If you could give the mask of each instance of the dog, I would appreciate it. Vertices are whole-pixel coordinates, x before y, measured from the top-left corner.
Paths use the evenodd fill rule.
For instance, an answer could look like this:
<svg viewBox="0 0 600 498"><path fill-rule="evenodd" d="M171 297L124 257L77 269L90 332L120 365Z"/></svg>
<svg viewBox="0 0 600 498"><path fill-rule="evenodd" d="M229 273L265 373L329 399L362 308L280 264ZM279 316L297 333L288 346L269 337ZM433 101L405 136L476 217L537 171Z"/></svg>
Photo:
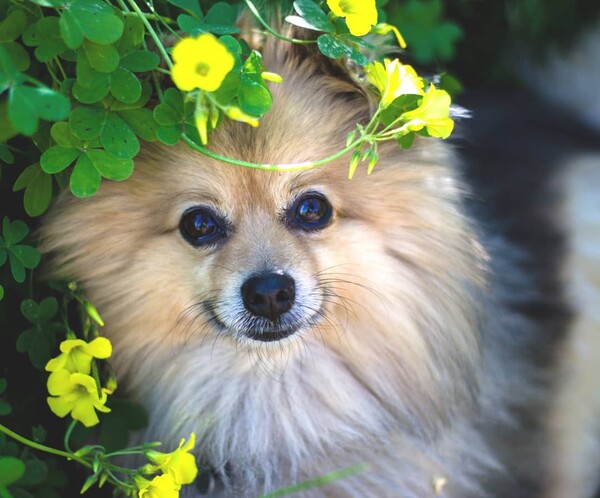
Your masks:
<svg viewBox="0 0 600 498"><path fill-rule="evenodd" d="M312 170L285 172L259 171L216 162L180 144L174 147L144 144L132 177L124 182L103 182L98 194L86 200L62 194L43 223L40 247L50 261L49 276L77 279L104 319L103 333L113 342L113 364L123 392L149 409L149 423L136 440L157 440L172 446L195 431L200 484L182 489L184 497L251 497L361 464L355 474L297 493L307 497L543 497L552 478L553 416L564 379L563 356L578 315L569 298L565 272L580 260L569 241L583 235L584 224L563 214L573 194L558 180L569 172L560 165L560 141L532 142L531 127L515 127L511 143L494 134L504 125L519 122L510 105L497 100L487 109L484 98L463 104L473 110L473 118L458 122L454 142L419 137L407 151L392 143L380 144L378 163L370 176L360 169L348 181L348 156ZM273 43L264 48L265 66L283 76L283 82L272 86L274 104L257 129L226 121L210 136L210 150L236 158L263 163L293 163L321 159L339 150L357 122L368 122L372 107L360 86L338 65L308 47ZM542 162L526 152L544 150ZM520 108L524 114L532 103L525 98Z"/></svg>

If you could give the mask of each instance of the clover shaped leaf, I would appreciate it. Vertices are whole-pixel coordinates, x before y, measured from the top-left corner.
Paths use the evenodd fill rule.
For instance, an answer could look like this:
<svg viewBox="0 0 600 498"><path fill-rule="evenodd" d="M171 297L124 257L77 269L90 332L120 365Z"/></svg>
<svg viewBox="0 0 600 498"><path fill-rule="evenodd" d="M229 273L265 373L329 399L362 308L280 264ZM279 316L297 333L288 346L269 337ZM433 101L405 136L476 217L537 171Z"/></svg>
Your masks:
<svg viewBox="0 0 600 498"><path fill-rule="evenodd" d="M21 221L17 220L11 222L8 217L4 217L2 225L2 237L0 237L0 266L4 264L8 258L13 279L19 283L25 282L25 269L33 269L40 263L40 255L36 248L26 245L20 244L29 233L29 229L26 224Z"/></svg>
<svg viewBox="0 0 600 498"><path fill-rule="evenodd" d="M27 352L32 364L39 369L43 368L51 356L51 352L54 348L57 342L57 334L61 333L64 329L63 324L53 320L58 311L58 303L56 299L52 297L44 298L38 305L34 300L28 299L23 300L21 304L21 313L33 326L21 333L18 337L16 347L19 352L23 353Z"/></svg>

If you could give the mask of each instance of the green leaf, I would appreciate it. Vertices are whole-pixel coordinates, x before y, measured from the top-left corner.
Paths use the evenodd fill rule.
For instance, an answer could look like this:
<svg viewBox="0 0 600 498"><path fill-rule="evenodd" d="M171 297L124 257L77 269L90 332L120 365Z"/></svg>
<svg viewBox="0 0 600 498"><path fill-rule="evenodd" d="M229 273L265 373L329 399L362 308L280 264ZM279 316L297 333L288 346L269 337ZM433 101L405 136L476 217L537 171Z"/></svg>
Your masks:
<svg viewBox="0 0 600 498"><path fill-rule="evenodd" d="M76 148L59 146L53 146L44 152L40 158L40 164L43 171L49 174L55 174L65 169L75 161L81 155L81 150Z"/></svg>
<svg viewBox="0 0 600 498"><path fill-rule="evenodd" d="M19 459L11 457L0 457L0 487L5 487L17 481L24 475L26 467L24 463Z"/></svg>
<svg viewBox="0 0 600 498"><path fill-rule="evenodd" d="M131 103L127 103L117 100L113 96L109 96L101 102L105 107L109 108L113 111L118 111L136 109L146 106L152 96L153 90L152 85L145 79L140 81L141 85L141 94L138 100Z"/></svg>
<svg viewBox="0 0 600 498"><path fill-rule="evenodd" d="M51 135L55 142L59 145L65 147L81 148L81 144L81 140L74 136L72 132L68 122L63 121L54 124L51 128Z"/></svg>
<svg viewBox="0 0 600 498"><path fill-rule="evenodd" d="M270 109L272 102L272 98L268 89L264 86L254 81L247 74L241 74L241 82L238 94L238 100L240 107L245 113L256 116L261 116Z"/></svg>
<svg viewBox="0 0 600 498"><path fill-rule="evenodd" d="M42 17L37 23L30 26L23 34L23 41L25 45L32 47L37 47L34 53L36 58L41 62L48 62L65 51L67 47L60 34L59 22L59 18L55 16Z"/></svg>
<svg viewBox="0 0 600 498"><path fill-rule="evenodd" d="M82 140L91 140L100 136L106 120L107 112L101 108L89 106L81 106L74 109L69 116L69 126L74 136Z"/></svg>
<svg viewBox="0 0 600 498"><path fill-rule="evenodd" d="M363 54L340 38L338 38L328 34L320 35L317 40L318 46L321 52L328 57L335 59L343 57L347 57L358 64L363 66L368 63L368 58Z"/></svg>
<svg viewBox="0 0 600 498"><path fill-rule="evenodd" d="M6 17L0 24L0 42L8 42L16 40L21 34L27 25L28 22L26 13L21 9L14 9L9 11L8 15Z"/></svg>
<svg viewBox="0 0 600 498"><path fill-rule="evenodd" d="M105 124L100 135L100 142L107 152L113 156L120 159L131 159L139 152L140 146L139 141L129 126L115 113L108 113Z"/></svg>
<svg viewBox="0 0 600 498"><path fill-rule="evenodd" d="M102 149L92 149L87 152L87 156L95 169L105 178L112 180L121 181L130 177L133 172L134 164L131 159L116 159Z"/></svg>
<svg viewBox="0 0 600 498"><path fill-rule="evenodd" d="M120 57L119 53L115 47L111 45L103 45L87 41L83 42L83 48L86 56L91 67L101 73L112 73L118 66L120 61Z"/></svg>
<svg viewBox="0 0 600 498"><path fill-rule="evenodd" d="M390 16L406 40L412 55L416 61L422 64L428 64L450 60L454 57L455 45L463 37L463 32L457 24L443 19L443 0L410 0L405 2L399 2L390 9Z"/></svg>
<svg viewBox="0 0 600 498"><path fill-rule="evenodd" d="M112 95L121 102L130 103L136 102L141 97L142 91L142 87L139 79L130 71L122 67L120 67L110 75L110 90Z"/></svg>
<svg viewBox="0 0 600 498"><path fill-rule="evenodd" d="M6 144L2 143L0 143L0 162L4 162L6 164L13 164L14 162L14 156Z"/></svg>
<svg viewBox="0 0 600 498"><path fill-rule="evenodd" d="M414 141L415 133L409 133L399 137L396 141L399 146L404 149L407 149L411 147Z"/></svg>
<svg viewBox="0 0 600 498"><path fill-rule="evenodd" d="M157 68L160 63L160 58L156 53L145 50L137 50L124 56L121 60L120 66L134 72L144 72L151 71Z"/></svg>
<svg viewBox="0 0 600 498"><path fill-rule="evenodd" d="M187 34L193 36L203 33L213 33L217 35L228 35L238 33L241 31L234 23L230 24L216 23L208 23L182 13L177 19L178 26Z"/></svg>
<svg viewBox="0 0 600 498"><path fill-rule="evenodd" d="M33 135L37 129L39 118L51 121L56 121L64 119L68 116L70 107L68 99L63 95L48 88L36 88L25 86L14 86L9 93L9 102L8 113L11 121L16 130L26 135Z"/></svg>
<svg viewBox="0 0 600 498"><path fill-rule="evenodd" d="M328 32L330 33L335 31L335 28L324 11L315 3L310 0L296 0L293 4L295 11L301 16L305 22L304 27L315 30Z"/></svg>
<svg viewBox="0 0 600 498"><path fill-rule="evenodd" d="M48 469L45 463L39 460L35 459L31 459L26 462L26 469L24 474L19 481L19 485L26 486L26 487L35 486L43 482L46 478L48 473Z"/></svg>
<svg viewBox="0 0 600 498"><path fill-rule="evenodd" d="M2 399L0 399L0 416L5 416L9 415L12 411L12 408L10 404L6 401ZM0 294L0 299L1 301L2 297Z"/></svg>
<svg viewBox="0 0 600 498"><path fill-rule="evenodd" d="M117 48L121 54L128 54L142 44L144 37L145 29L142 20L136 16L127 16L124 21L124 26L123 33L117 44Z"/></svg>
<svg viewBox="0 0 600 498"><path fill-rule="evenodd" d="M9 90L8 110L8 114L12 124L17 131L25 135L33 135L37 129L38 123L38 117L35 105L30 98L35 89L23 86L14 86Z"/></svg>
<svg viewBox="0 0 600 498"><path fill-rule="evenodd" d="M70 180L70 189L75 196L82 198L88 197L94 195L97 191L101 182L101 176L99 172L94 166L87 154L82 154L79 158L71 175Z"/></svg>
<svg viewBox="0 0 600 498"><path fill-rule="evenodd" d="M104 80L98 80L93 86L83 86L77 81L73 86L73 94L78 101L84 104L93 104L98 102L108 95L110 89L110 85L108 77Z"/></svg>
<svg viewBox="0 0 600 498"><path fill-rule="evenodd" d="M193 14L199 18L202 18L203 14L200 6L198 0L167 0L167 2L178 7L187 11Z"/></svg>
<svg viewBox="0 0 600 498"><path fill-rule="evenodd" d="M8 383L6 379L4 378L0 378L0 395L4 394L6 391Z"/></svg>
<svg viewBox="0 0 600 498"><path fill-rule="evenodd" d="M145 141L152 142L157 140L156 134L158 127L158 125L153 117L152 111L147 108L141 108L139 109L125 110L118 113L123 120L133 131L138 137Z"/></svg>
<svg viewBox="0 0 600 498"><path fill-rule="evenodd" d="M2 45L12 60L17 71L25 72L29 69L30 65L30 59L29 55L25 49L18 43L14 42L9 42L7 43L3 43Z"/></svg>
<svg viewBox="0 0 600 498"><path fill-rule="evenodd" d="M17 69L11 56L3 44L0 44L0 93L13 84L21 79L21 74Z"/></svg>
<svg viewBox="0 0 600 498"><path fill-rule="evenodd" d="M169 126L160 126L157 130L157 137L159 141L166 145L173 145L177 144L181 136L182 131L181 129L181 125L177 124L174 124Z"/></svg>
<svg viewBox="0 0 600 498"><path fill-rule="evenodd" d="M0 302L3 299L4 295L4 289L2 285L0 285Z"/></svg>
<svg viewBox="0 0 600 498"><path fill-rule="evenodd" d="M23 221L17 220L10 222L9 217L4 217L3 222L3 231L4 241L6 246L10 247L20 242L25 239L29 232L29 228Z"/></svg>
<svg viewBox="0 0 600 498"><path fill-rule="evenodd" d="M24 205L26 213L32 217L38 216L44 213L48 208L52 198L52 183L51 176L42 171L39 163L34 163L25 169L18 177L13 186L13 192L25 189L24 198Z"/></svg>
<svg viewBox="0 0 600 498"><path fill-rule="evenodd" d="M27 186L33 179L37 174L34 165L31 165L24 170L23 170L15 182L13 186L13 192L17 192L26 188ZM36 163L38 166L39 168L39 163Z"/></svg>
<svg viewBox="0 0 600 498"><path fill-rule="evenodd" d="M25 280L25 274L26 276L25 268L21 261L15 256L13 252L9 251L8 253L11 272L14 279L17 283L23 283Z"/></svg>
<svg viewBox="0 0 600 498"><path fill-rule="evenodd" d="M69 114L70 108L70 104L68 98L64 95L48 88L36 88L34 93L32 95L33 100L38 110L38 113L41 118L48 121L57 121L66 119Z"/></svg>
<svg viewBox="0 0 600 498"><path fill-rule="evenodd" d="M62 12L59 23L61 35L68 48L75 49L79 48L82 44L84 40L84 36L83 31L79 25L77 18L75 18L68 8Z"/></svg>
<svg viewBox="0 0 600 498"><path fill-rule="evenodd" d="M113 12L110 6L99 1L85 0L77 0L66 9L61 12L60 26L64 41L70 49L77 49L83 42L84 37L93 42L104 45L109 45L115 42L120 38L123 31L123 22Z"/></svg>
<svg viewBox="0 0 600 498"><path fill-rule="evenodd" d="M422 96L418 95L405 94L397 98L385 109L380 114L382 123L386 126L390 125L394 121L398 118L405 112L412 110L418 107L419 103L422 99Z"/></svg>
<svg viewBox="0 0 600 498"><path fill-rule="evenodd" d="M177 112L174 108L167 104L159 104L154 108L153 112L153 116L156 121L159 125L167 126L176 124L181 122L182 118L181 114Z"/></svg>
<svg viewBox="0 0 600 498"><path fill-rule="evenodd" d="M231 104L237 96L238 89L240 84L241 75L239 71L231 71L225 78L216 92L213 94L215 98L220 104L225 106Z"/></svg>
<svg viewBox="0 0 600 498"><path fill-rule="evenodd" d="M18 133L14 128L11 123L9 119L8 112L8 102L4 101L5 102L0 101L0 142L5 142L14 136Z"/></svg>
<svg viewBox="0 0 600 498"><path fill-rule="evenodd" d="M182 14L177 17L177 23L180 29L185 33L189 35L196 33L203 32L207 31L203 30L204 24L201 20L186 14Z"/></svg>
<svg viewBox="0 0 600 498"><path fill-rule="evenodd" d="M39 251L35 248L30 246L20 245L16 245L11 248L11 254L15 255L23 265L26 269L32 269L38 266L41 258Z"/></svg>
<svg viewBox="0 0 600 498"><path fill-rule="evenodd" d="M234 26L236 23L238 14L237 9L225 2L217 2L209 9L204 18L204 22L207 24L229 25Z"/></svg>
<svg viewBox="0 0 600 498"><path fill-rule="evenodd" d="M37 323L44 324L49 322L55 317L58 312L58 301L53 297L47 297L42 300L39 305L38 310L38 318Z"/></svg>

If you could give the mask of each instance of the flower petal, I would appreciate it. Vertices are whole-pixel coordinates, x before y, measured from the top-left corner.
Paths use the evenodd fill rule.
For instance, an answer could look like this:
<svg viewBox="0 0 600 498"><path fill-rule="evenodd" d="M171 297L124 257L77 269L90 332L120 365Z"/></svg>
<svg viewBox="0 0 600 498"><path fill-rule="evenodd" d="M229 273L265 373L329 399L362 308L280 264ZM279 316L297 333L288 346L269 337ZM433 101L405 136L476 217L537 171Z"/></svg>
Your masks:
<svg viewBox="0 0 600 498"><path fill-rule="evenodd" d="M110 341L105 337L97 337L83 348L87 353L95 358L102 359L106 359L110 357L112 353L112 346Z"/></svg>
<svg viewBox="0 0 600 498"><path fill-rule="evenodd" d="M47 387L49 394L54 396L63 395L71 391L72 391L73 387L70 378L71 374L68 370L62 369L52 372L49 376L47 382Z"/></svg>

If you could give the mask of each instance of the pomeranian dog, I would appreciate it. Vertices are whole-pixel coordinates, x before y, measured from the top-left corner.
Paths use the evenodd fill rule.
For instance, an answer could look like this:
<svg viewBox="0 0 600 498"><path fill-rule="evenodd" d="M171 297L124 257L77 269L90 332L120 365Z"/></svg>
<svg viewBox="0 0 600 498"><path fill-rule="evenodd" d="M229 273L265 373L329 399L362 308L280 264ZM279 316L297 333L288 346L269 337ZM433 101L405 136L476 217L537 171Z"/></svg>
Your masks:
<svg viewBox="0 0 600 498"><path fill-rule="evenodd" d="M528 153L527 129L515 130L515 142L492 141L486 118L499 116L512 126L517 120L501 102L458 125L454 144L420 137L408 151L390 143L380 147L378 164L370 176L360 170L348 181L348 157L311 170L284 173L259 171L218 163L181 145L168 147L147 143L137 159L135 173L126 182L104 182L98 194L85 200L63 195L42 226L42 248L52 260L51 274L78 280L105 320L104 334L114 343L113 365L127 395L148 407L150 425L138 436L142 441L159 440L169 447L195 431L200 484L181 491L185 496L251 497L363 463L359 473L297 494L308 497L542 497L551 476L555 404L562 370L560 360L573 315L565 293L564 278L568 261L576 261L559 218L571 195L560 189L557 144L546 143L546 162L518 161ZM309 48L274 43L263 51L267 67L283 76L283 83L272 86L274 104L257 129L235 122L223 123L211 136L209 148L221 154L262 163L291 163L321 159L340 149L357 122L367 122L372 108L360 87L336 64ZM578 231L577 219L568 229Z"/></svg>

